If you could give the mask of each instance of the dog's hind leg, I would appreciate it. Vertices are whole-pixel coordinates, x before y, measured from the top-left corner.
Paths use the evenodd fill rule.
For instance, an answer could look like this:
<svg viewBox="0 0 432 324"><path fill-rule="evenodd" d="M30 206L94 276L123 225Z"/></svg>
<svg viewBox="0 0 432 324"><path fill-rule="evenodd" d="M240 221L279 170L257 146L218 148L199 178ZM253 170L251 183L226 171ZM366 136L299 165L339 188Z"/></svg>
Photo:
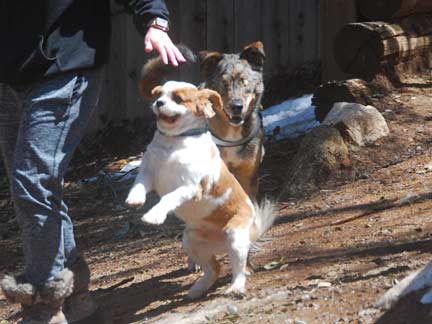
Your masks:
<svg viewBox="0 0 432 324"><path fill-rule="evenodd" d="M244 295L246 290L245 288L246 280L246 270L248 254L250 248L249 229L231 229L227 231L229 243L228 250L228 254L232 270L232 283L230 287L226 290L225 294Z"/></svg>
<svg viewBox="0 0 432 324"><path fill-rule="evenodd" d="M196 281L189 291L187 297L191 299L199 298L200 297L213 286L219 275L220 271L220 266L214 254L214 247L210 246L207 241L201 240L194 235L194 231L190 230L185 230L183 236L183 246L187 254L191 260L203 270L204 274L201 278Z"/></svg>

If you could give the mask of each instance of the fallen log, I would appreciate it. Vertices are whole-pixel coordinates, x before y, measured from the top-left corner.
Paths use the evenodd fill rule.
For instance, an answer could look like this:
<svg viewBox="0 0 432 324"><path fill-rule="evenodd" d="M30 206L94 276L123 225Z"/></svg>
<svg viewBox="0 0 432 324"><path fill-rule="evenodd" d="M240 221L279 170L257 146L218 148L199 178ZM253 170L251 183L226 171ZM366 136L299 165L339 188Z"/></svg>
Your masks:
<svg viewBox="0 0 432 324"><path fill-rule="evenodd" d="M423 14L403 18L396 23L374 22L352 23L343 27L335 37L334 52L336 61L342 70L352 76L370 80L385 67L394 66L402 62L406 62L416 56L427 55L431 55L432 49L432 14Z"/></svg>
<svg viewBox="0 0 432 324"><path fill-rule="evenodd" d="M357 7L360 14L365 18L373 21L376 20L388 20L402 17L415 14L422 13L432 12L432 0L357 0Z"/></svg>
<svg viewBox="0 0 432 324"><path fill-rule="evenodd" d="M368 105L372 104L371 98L372 92L367 82L360 79L350 79L343 81L333 81L322 85L315 90L314 95L312 99L312 103L315 107L315 114L317 119L321 122L324 120L328 113L336 102L347 102L356 103L364 105Z"/></svg>

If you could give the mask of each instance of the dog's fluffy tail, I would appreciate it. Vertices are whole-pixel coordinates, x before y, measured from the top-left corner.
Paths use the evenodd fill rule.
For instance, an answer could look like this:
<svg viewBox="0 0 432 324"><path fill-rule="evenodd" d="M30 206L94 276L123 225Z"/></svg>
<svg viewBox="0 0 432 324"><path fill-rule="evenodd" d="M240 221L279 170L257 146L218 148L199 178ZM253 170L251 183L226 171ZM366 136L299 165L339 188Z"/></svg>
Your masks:
<svg viewBox="0 0 432 324"><path fill-rule="evenodd" d="M266 198L260 203L255 205L255 216L253 225L253 229L251 237L251 241L254 242L261 238L264 234L273 224L277 216L276 203Z"/></svg>
<svg viewBox="0 0 432 324"><path fill-rule="evenodd" d="M141 80L139 86L140 92L143 97L147 100L151 101L152 97L151 93L154 87L161 85L164 80L178 69L170 64L164 64L159 56L146 61L148 62L142 67L141 74ZM196 63L197 59L195 54L185 45L179 44L177 47L183 55L187 61L186 65Z"/></svg>
<svg viewBox="0 0 432 324"><path fill-rule="evenodd" d="M411 274L405 278L400 282L385 293L376 304L377 306L389 309L393 305L402 297L408 294L422 289L428 287L432 287L432 261L422 269L415 272ZM422 302L425 303L432 303L432 291L430 291L423 297Z"/></svg>

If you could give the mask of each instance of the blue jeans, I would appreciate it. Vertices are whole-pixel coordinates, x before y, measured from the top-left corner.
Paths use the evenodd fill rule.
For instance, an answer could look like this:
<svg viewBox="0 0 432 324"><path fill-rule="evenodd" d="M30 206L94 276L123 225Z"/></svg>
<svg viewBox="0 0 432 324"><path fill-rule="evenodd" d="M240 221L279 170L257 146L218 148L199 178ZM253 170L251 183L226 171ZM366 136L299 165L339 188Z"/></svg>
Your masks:
<svg viewBox="0 0 432 324"><path fill-rule="evenodd" d="M102 70L61 74L53 79L37 83L19 90L15 90L5 84L0 84L0 148L9 178L12 198L14 202L16 214L21 231L25 264L25 275L28 281L35 285L41 285L52 278L75 260L77 253L72 224L67 207L63 200L62 192L64 176L73 153L82 138L85 128L97 103L101 86Z"/></svg>

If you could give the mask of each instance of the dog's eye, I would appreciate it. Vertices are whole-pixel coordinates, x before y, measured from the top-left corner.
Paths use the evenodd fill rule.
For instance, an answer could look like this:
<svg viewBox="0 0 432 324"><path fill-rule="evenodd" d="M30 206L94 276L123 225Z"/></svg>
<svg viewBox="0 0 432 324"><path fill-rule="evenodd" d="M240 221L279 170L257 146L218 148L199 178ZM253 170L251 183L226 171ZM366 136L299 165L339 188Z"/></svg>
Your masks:
<svg viewBox="0 0 432 324"><path fill-rule="evenodd" d="M182 103L183 100L182 99L180 96L175 94L174 96L173 94L173 100L178 104Z"/></svg>

